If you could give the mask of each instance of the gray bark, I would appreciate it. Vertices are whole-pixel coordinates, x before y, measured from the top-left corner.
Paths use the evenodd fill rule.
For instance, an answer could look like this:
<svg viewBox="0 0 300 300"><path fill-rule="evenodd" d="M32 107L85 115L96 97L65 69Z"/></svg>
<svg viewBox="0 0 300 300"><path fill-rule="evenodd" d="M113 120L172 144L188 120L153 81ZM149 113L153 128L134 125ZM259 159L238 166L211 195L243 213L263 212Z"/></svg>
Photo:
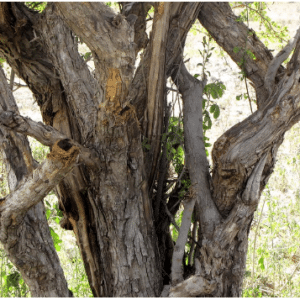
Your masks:
<svg viewBox="0 0 300 300"><path fill-rule="evenodd" d="M68 297L73 294L68 290L67 283L60 265L59 259L53 244L45 214L44 204L41 201L43 198L40 182L36 182L37 177L42 179L43 175L38 170L32 171L39 165L33 160L27 138L23 135L10 130L1 126L0 131L1 148L4 157L8 176L10 195L1 201L0 214L0 239L9 258L13 262L20 272L25 282L29 287L32 297ZM7 83L2 69L0 69L0 110L7 110L14 111L16 115L18 111L15 101ZM27 176L34 171L35 179L29 180ZM50 190L53 186L44 183L44 189ZM24 180L27 180L31 189L27 189L24 185Z"/></svg>
<svg viewBox="0 0 300 300"><path fill-rule="evenodd" d="M10 162L10 181L20 185L1 203L1 242L21 244L24 248L28 240L14 238L23 225L36 227L37 220L43 224L41 238L30 245L31 249L40 259L36 264L41 267L44 262L41 241L47 241L45 218L37 217L22 224L22 213L42 213L41 201L46 192L56 184L60 207L64 214L61 224L75 233L94 296L159 296L167 283L162 295L181 296L240 296L246 258L248 231L262 191L274 167L277 151L287 130L299 120L299 40L295 39L296 48L287 71L277 62L272 69L272 56L254 34L248 36L250 29L237 21L227 3L156 3L152 35L147 42L144 28L138 28L137 23L145 25L146 14L142 7L133 3L123 6L123 14L116 14L102 3L63 3L49 4L42 14L35 13L20 3L0 3L0 48L3 55L19 77L23 79L32 91L41 109L46 126L19 115L15 104L3 101L0 124L3 139L10 133L9 141L2 147ZM247 39L247 48L255 54L256 60L245 60L246 76L252 81L257 93L258 111L229 130L216 141L213 150L213 172L210 176L203 143L201 104L203 85L189 74L182 63L182 55L187 32L197 17L208 31L236 62L240 62L243 52L233 53L234 46L243 48ZM164 175L158 178L158 166L167 166L166 161L160 161L163 118L167 113L164 103L166 94L166 78L171 75L184 101L184 131L187 173L192 183L176 248L170 238L169 226L180 204L178 200L179 185L175 185L169 199L158 196L159 201L151 202L154 190L162 192L165 186ZM41 285L36 276L26 274L33 257L23 257L21 269L34 295L48 295L51 288L58 295L68 295L68 290L53 247L49 245L48 256L58 277L57 282L53 279L53 271L41 268L45 274ZM46 161L36 169L27 143L15 141L21 134L30 135L53 149ZM193 249L194 261L192 276L183 270L182 260L193 211L199 228ZM78 52L74 34L82 39L91 49L96 68L94 78ZM144 52L140 65L134 74L137 50L143 48ZM10 252L12 261L18 266L18 252ZM150 145L150 151L143 153L142 138ZM22 195L22 201L16 202L17 195ZM17 169L15 156L21 168ZM169 279L172 271L172 287ZM19 154L25 149L26 156ZM135 18L130 12L139 14ZM15 143L14 151L9 148ZM142 38L138 44L137 35ZM10 151L17 156L8 155ZM152 209L156 212L154 220Z"/></svg>

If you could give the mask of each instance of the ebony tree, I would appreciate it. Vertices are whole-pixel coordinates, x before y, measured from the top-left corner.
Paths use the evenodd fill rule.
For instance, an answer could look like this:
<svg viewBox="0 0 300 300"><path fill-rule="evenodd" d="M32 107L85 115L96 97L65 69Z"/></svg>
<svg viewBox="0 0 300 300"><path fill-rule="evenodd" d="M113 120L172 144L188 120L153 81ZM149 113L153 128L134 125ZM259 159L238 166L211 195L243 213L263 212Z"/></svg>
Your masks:
<svg viewBox="0 0 300 300"><path fill-rule="evenodd" d="M0 3L0 53L16 74L27 84L40 108L44 123L38 122L21 116L3 71L0 71L0 144L7 170L10 194L0 201L0 239L10 259L20 271L33 296L71 296L49 231L42 199L54 188L64 216L60 223L62 227L75 233L91 288L94 296L240 296L246 258L248 233L261 193L273 171L277 152L285 133L300 119L300 39L300 30L275 58L253 31L237 19L228 3L188 2L145 3L132 2L120 3L120 13L116 13L103 3L49 3L41 14L23 3ZM243 72L255 89L258 109L250 116L227 131L216 141L212 153L213 165L210 173L203 140L202 97L206 79L195 79L184 66L183 53L187 33L197 19L219 45L238 63L243 59ZM170 109L166 103L168 78L172 79L182 97L184 134L185 164L176 180L169 180L170 157L166 153L166 136L168 132ZM40 166L33 158L27 138L28 134L52 150ZM86 62L78 52L78 38L89 47L95 64L94 73L90 72ZM174 216L180 207L184 207L181 226L176 244L171 238L170 225L174 223ZM146 20L153 5L155 9L150 38L146 33ZM182 178L190 178L189 192L183 198L181 183ZM285 69L282 64L293 50L293 56ZM139 65L135 70L137 54L142 53ZM190 253L185 253L186 242L191 243ZM253 53L253 57L243 55L247 49ZM190 258L188 267L185 263L186 254ZM244 51L234 51L238 47Z"/></svg>

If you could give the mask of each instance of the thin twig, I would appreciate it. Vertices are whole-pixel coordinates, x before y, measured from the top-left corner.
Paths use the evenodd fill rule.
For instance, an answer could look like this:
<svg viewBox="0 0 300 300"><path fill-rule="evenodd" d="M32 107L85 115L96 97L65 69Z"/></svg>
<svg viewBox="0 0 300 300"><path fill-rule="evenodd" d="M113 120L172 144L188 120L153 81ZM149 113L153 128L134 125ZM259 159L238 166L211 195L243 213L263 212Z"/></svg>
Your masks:
<svg viewBox="0 0 300 300"><path fill-rule="evenodd" d="M233 9L242 7L246 7L251 10L256 12L261 18L262 19L268 23L269 27L275 34L277 38L285 42L289 42L288 41L278 36L278 34L273 27L269 20L268 20L262 15L260 11L251 7L250 7L246 4L241 4L239 5L231 8Z"/></svg>
<svg viewBox="0 0 300 300"><path fill-rule="evenodd" d="M190 252L188 258L188 265L192 266L192 263L193 253L195 249L196 243L195 243L197 231L197 222L196 220L193 224L193 229L191 238L192 240L192 244L190 248ZM194 209L194 214L195 212L195 207Z"/></svg>
<svg viewBox="0 0 300 300"><path fill-rule="evenodd" d="M243 56L244 64L245 62L245 57L247 53L248 34L249 32L249 20L248 9L248 5L247 7L247 25L248 29L247 30L247 34L245 48ZM245 81L246 88L248 96L250 107L251 113L253 113L252 107L251 100L248 88L246 74L245 66L243 65Z"/></svg>
<svg viewBox="0 0 300 300"><path fill-rule="evenodd" d="M245 76L245 83L248 96L250 107L251 113L253 113L252 107L251 100L248 88L247 81L247 80Z"/></svg>
<svg viewBox="0 0 300 300"><path fill-rule="evenodd" d="M15 72L13 69L11 69L10 82L9 86L12 92L14 84Z"/></svg>
<svg viewBox="0 0 300 300"><path fill-rule="evenodd" d="M170 219L171 222L174 227L176 228L177 232L181 231L180 230L180 229L176 223L176 222L173 216L170 211L169 211L166 203L164 201L163 205L164 203L166 213ZM202 246L192 237L190 237L192 241L200 247Z"/></svg>

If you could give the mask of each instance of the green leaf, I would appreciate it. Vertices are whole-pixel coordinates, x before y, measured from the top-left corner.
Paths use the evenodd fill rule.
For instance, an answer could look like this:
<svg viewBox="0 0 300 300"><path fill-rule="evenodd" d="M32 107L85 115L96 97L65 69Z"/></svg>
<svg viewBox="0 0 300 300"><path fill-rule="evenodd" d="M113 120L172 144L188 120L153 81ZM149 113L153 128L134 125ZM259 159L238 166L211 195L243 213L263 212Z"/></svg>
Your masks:
<svg viewBox="0 0 300 300"><path fill-rule="evenodd" d="M215 104L213 104L210 108L210 113L214 113L215 110L217 105Z"/></svg>
<svg viewBox="0 0 300 300"><path fill-rule="evenodd" d="M92 53L90 52L86 52L84 55L84 59L86 60L90 57Z"/></svg>
<svg viewBox="0 0 300 300"><path fill-rule="evenodd" d="M199 74L195 74L194 77L195 78L199 77L201 75Z"/></svg>
<svg viewBox="0 0 300 300"><path fill-rule="evenodd" d="M0 57L0 66L4 67L3 66L3 64L5 61L6 60Z"/></svg>
<svg viewBox="0 0 300 300"><path fill-rule="evenodd" d="M241 49L240 47L234 47L233 50L234 53L238 53Z"/></svg>
<svg viewBox="0 0 300 300"><path fill-rule="evenodd" d="M220 113L220 109L218 105L217 104L213 114L214 118L217 119L219 117Z"/></svg>
<svg viewBox="0 0 300 300"><path fill-rule="evenodd" d="M264 262L264 258L262 255L258 262L259 266L260 266L261 270L265 270Z"/></svg>
<svg viewBox="0 0 300 300"><path fill-rule="evenodd" d="M47 220L48 220L51 214L51 210L50 209L46 209L46 216Z"/></svg>
<svg viewBox="0 0 300 300"><path fill-rule="evenodd" d="M59 237L57 233L55 232L51 226L49 226L50 230L50 233L52 237L55 248L58 251L60 251L61 248L59 244L63 242L62 241Z"/></svg>

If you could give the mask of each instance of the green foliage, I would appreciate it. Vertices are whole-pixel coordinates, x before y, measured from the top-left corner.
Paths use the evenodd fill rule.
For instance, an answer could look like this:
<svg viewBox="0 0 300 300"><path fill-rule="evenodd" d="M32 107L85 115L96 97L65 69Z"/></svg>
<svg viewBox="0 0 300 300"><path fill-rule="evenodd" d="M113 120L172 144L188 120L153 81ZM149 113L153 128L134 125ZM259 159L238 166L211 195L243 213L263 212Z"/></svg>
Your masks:
<svg viewBox="0 0 300 300"><path fill-rule="evenodd" d="M86 52L83 56L84 60L86 61L90 59L92 54L91 52Z"/></svg>
<svg viewBox="0 0 300 300"><path fill-rule="evenodd" d="M115 11L118 12L120 11L118 2L106 2L104 3Z"/></svg>
<svg viewBox="0 0 300 300"><path fill-rule="evenodd" d="M43 145L34 139L30 137L28 138L32 151L33 158L39 162L40 164L46 157L46 156L50 151L49 147L47 147Z"/></svg>
<svg viewBox="0 0 300 300"><path fill-rule="evenodd" d="M205 85L203 92L202 106L203 112L203 128L204 140L205 148L212 146L209 142L209 138L207 137L206 132L211 129L212 125L212 121L211 114L215 120L220 116L220 108L218 104L217 104L215 100L220 99L223 95L227 87L222 82L217 80L217 81ZM200 55L202 59L202 63L199 63L196 65L202 67L202 81L211 75L209 71L207 70L206 65L212 55L215 48L211 46L212 37L208 35L208 40L205 36L202 42L203 50L199 50ZM195 74L194 77L196 78L200 76L200 74ZM206 149L206 154L208 157L209 153L208 150Z"/></svg>
<svg viewBox="0 0 300 300"><path fill-rule="evenodd" d="M58 251L62 250L61 249L61 248L60 244L62 243L62 241L59 237L59 236L54 230L51 226L49 226L50 232L51 235L53 240L55 249Z"/></svg>
<svg viewBox="0 0 300 300"><path fill-rule="evenodd" d="M30 297L28 288L17 269L14 266L8 259L6 255L4 250L0 247L0 297Z"/></svg>
<svg viewBox="0 0 300 300"><path fill-rule="evenodd" d="M178 117L171 117L169 121L168 134L166 135L167 139L167 156L168 160L172 161L176 173L179 174L181 173L184 165L184 150L182 147L184 142L184 138L183 125L181 119Z"/></svg>
<svg viewBox="0 0 300 300"><path fill-rule="evenodd" d="M147 137L143 137L142 141L142 145L143 151L147 152L148 151L150 150L151 146L149 143L148 139Z"/></svg>
<svg viewBox="0 0 300 300"><path fill-rule="evenodd" d="M28 7L41 13L46 7L47 6L47 2L25 2L25 5Z"/></svg>
<svg viewBox="0 0 300 300"><path fill-rule="evenodd" d="M300 275L299 271L300 261L300 194L299 190L300 168L300 153L299 149L300 137L300 126L296 124L287 134L284 142L279 151L276 166L267 186L262 195L259 207L255 214L249 238L249 245L247 259L247 274L245 274L243 296L246 297L267 297L300 297ZM254 234L257 229L257 236Z"/></svg>
<svg viewBox="0 0 300 300"><path fill-rule="evenodd" d="M259 22L261 30L256 32L257 36L268 46L268 42L278 42L282 43L283 41L287 41L289 38L288 29L286 26L282 26L271 20L271 18L267 15L268 9L267 11L267 6L265 2L235 2L231 4L232 9L239 8L244 8L240 14L236 21L241 22L247 22L248 20L255 21Z"/></svg>
<svg viewBox="0 0 300 300"><path fill-rule="evenodd" d="M206 148L207 148L211 146L209 142L208 143L209 139L207 136L207 131L211 129L212 125L212 121L211 114L215 120L216 119L220 116L220 108L218 104L214 101L222 97L226 89L225 85L221 82L220 81L216 81L216 82L208 84L205 86L203 94L202 106L203 112L203 125L204 143ZM208 150L206 149L206 154L208 157Z"/></svg>
<svg viewBox="0 0 300 300"><path fill-rule="evenodd" d="M0 65L2 68L5 61L5 59L0 57Z"/></svg>

